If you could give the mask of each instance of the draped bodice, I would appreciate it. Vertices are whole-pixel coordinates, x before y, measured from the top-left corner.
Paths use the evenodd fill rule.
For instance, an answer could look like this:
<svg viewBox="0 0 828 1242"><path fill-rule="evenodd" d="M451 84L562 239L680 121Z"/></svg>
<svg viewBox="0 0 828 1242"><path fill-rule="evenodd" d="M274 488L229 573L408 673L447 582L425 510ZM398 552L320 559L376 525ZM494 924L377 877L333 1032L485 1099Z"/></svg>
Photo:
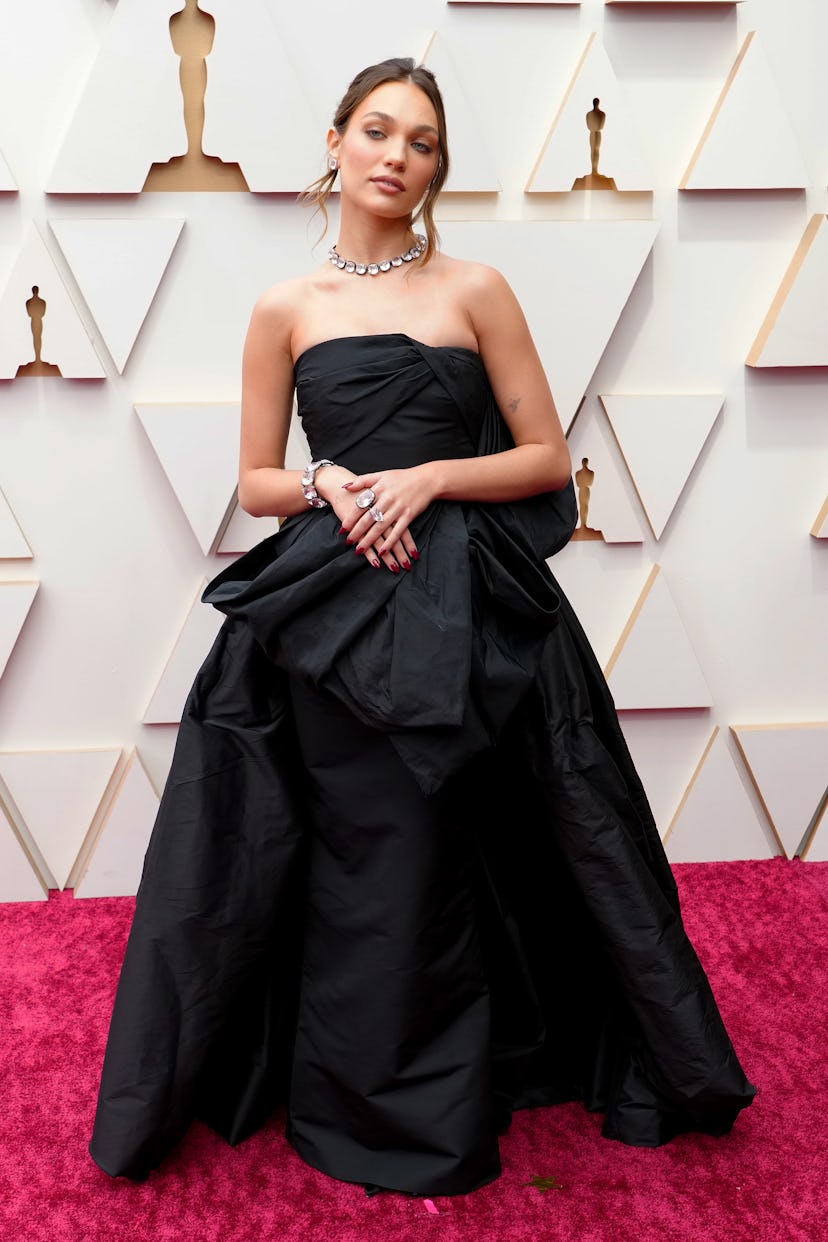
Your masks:
<svg viewBox="0 0 828 1242"><path fill-rule="evenodd" d="M314 459L327 457L357 472L406 467L424 462L475 455L489 396L488 380L480 356L473 350L457 346L427 347L402 333L333 338L307 348L297 359L295 370L298 413ZM437 377L428 356L436 357L450 387Z"/></svg>
<svg viewBox="0 0 828 1242"><path fill-rule="evenodd" d="M577 516L572 481L563 490L508 503L435 502L411 524L421 557L410 572L394 575L355 557L339 532L340 523L330 507L310 510L289 519L280 530L227 568L209 584L202 598L228 615L244 619L274 664L333 693L361 719L386 732L424 790L434 790L471 755L492 742L532 681L547 634L557 621L560 598L544 560L569 540ZM491 454L514 446L498 408L480 355L460 346L428 346L402 333L335 338L310 347L295 362L298 410L314 458L327 457L359 473L410 466L431 460Z"/></svg>

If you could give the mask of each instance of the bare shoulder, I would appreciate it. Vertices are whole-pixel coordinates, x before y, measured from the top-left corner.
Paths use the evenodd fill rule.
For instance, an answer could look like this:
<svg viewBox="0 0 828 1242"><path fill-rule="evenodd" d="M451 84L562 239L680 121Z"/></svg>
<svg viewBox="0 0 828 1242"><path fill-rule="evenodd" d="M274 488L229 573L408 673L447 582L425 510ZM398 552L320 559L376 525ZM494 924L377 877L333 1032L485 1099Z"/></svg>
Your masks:
<svg viewBox="0 0 828 1242"><path fill-rule="evenodd" d="M454 284L473 298L483 294L490 294L509 289L508 283L503 275L496 268L473 260L461 259L441 253L437 262L442 278Z"/></svg>
<svg viewBox="0 0 828 1242"><path fill-rule="evenodd" d="M308 302L313 277L301 276L283 280L271 286L260 295L253 307L248 334L248 343L260 342L262 348L276 350L287 355L292 355L293 338L297 327L301 322Z"/></svg>
<svg viewBox="0 0 828 1242"><path fill-rule="evenodd" d="M526 332L525 318L517 298L506 278L500 270L488 264L471 260L446 259L452 266L452 277L458 296L468 320L482 350L494 339L507 340L511 334L514 341Z"/></svg>
<svg viewBox="0 0 828 1242"><path fill-rule="evenodd" d="M253 318L267 321L274 325L287 322L292 323L299 312L306 295L307 277L297 277L281 281L271 286L260 295L253 308Z"/></svg>

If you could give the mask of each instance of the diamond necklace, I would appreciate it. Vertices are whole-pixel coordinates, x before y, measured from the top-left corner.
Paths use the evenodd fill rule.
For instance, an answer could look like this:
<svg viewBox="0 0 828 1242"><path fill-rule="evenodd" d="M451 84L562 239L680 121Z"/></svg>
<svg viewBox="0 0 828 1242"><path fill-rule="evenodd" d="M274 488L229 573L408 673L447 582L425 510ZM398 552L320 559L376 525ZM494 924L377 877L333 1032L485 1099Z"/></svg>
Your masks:
<svg viewBox="0 0 828 1242"><path fill-rule="evenodd" d="M402 254L378 263L371 263L365 264L346 259L339 255L335 244L330 247L328 257L331 263L339 269L362 276L368 274L374 276L400 266L417 258L426 251L427 241L425 235L417 234L417 243L406 252Z"/></svg>

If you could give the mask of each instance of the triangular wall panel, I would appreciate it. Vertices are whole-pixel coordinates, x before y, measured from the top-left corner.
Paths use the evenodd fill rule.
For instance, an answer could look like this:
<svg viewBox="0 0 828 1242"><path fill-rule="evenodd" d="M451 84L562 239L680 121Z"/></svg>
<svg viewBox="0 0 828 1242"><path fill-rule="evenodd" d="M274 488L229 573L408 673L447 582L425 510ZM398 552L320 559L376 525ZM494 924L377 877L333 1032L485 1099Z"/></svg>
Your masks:
<svg viewBox="0 0 828 1242"><path fill-rule="evenodd" d="M8 794L2 798L13 817L16 808L22 829L29 833L51 873L43 877L50 887L64 887L83 841L94 819L121 754L120 749L95 749L88 750L0 752L0 781Z"/></svg>
<svg viewBox="0 0 828 1242"><path fill-rule="evenodd" d="M640 543L644 540L641 523L629 498L630 482L616 464L611 435L605 424L606 420L591 406L585 406L577 416L568 437L579 508L579 521L574 537L576 541L584 537L584 532L597 542L599 533L605 543ZM581 472L591 472L594 477L588 484L589 474ZM586 527L584 523L584 510L586 515Z"/></svg>
<svg viewBox="0 0 828 1242"><path fill-rule="evenodd" d="M162 278L184 223L181 219L73 219L51 220L51 227L119 371L123 370Z"/></svg>
<svg viewBox="0 0 828 1242"><path fill-rule="evenodd" d="M209 554L217 537L224 526L230 506L234 503L237 483L240 424L239 404L183 404L163 405L135 405L136 411L200 546L205 555Z"/></svg>
<svg viewBox="0 0 828 1242"><path fill-rule="evenodd" d="M240 554L248 551L262 540L278 531L278 519L274 517L254 517L237 505L222 535L216 550L218 554Z"/></svg>
<svg viewBox="0 0 828 1242"><path fill-rule="evenodd" d="M600 396L656 540L660 538L722 407L723 395L690 395L632 396L612 394Z"/></svg>
<svg viewBox="0 0 828 1242"><path fill-rule="evenodd" d="M279 30L282 6L269 6L261 0L214 0L205 6L216 19L216 40L208 61L209 91L204 134L204 151L239 163L252 192L297 192L304 188L324 171L324 135L330 120L326 105L312 96L282 41ZM239 90L240 79L244 81L245 90Z"/></svg>
<svg viewBox="0 0 828 1242"><path fill-rule="evenodd" d="M0 490L0 559L32 559L33 553L4 494Z"/></svg>
<svg viewBox="0 0 828 1242"><path fill-rule="evenodd" d="M525 187L528 193L564 192L582 188L592 188L591 183L580 185L578 180L591 174L590 130L586 118L593 110L593 100L599 99L599 110L605 113L598 162L598 174L612 183L601 187L623 191L652 190L653 180L615 73L604 48L597 35L593 32L588 39L538 158Z"/></svg>
<svg viewBox="0 0 828 1242"><path fill-rule="evenodd" d="M109 805L99 832L74 887L76 897L132 896L137 892L145 854L159 805L159 798L137 751L133 750Z"/></svg>
<svg viewBox="0 0 828 1242"><path fill-rule="evenodd" d="M800 151L798 140L787 115L775 80L755 30L747 35L680 184L683 190L766 189L805 188L811 181Z"/></svg>
<svg viewBox="0 0 828 1242"><path fill-rule="evenodd" d="M826 808L802 856L807 862L828 862L828 808Z"/></svg>
<svg viewBox="0 0 828 1242"><path fill-rule="evenodd" d="M18 188L7 162L4 157L2 152L0 152L0 192L16 192Z"/></svg>
<svg viewBox="0 0 828 1242"><path fill-rule="evenodd" d="M1 679L12 651L25 622L39 586L39 581L26 581L22 582L0 582L0 677Z"/></svg>
<svg viewBox="0 0 828 1242"><path fill-rule="evenodd" d="M810 533L813 537L823 539L828 538L828 497L827 497L815 521Z"/></svg>
<svg viewBox="0 0 828 1242"><path fill-rule="evenodd" d="M655 565L606 668L606 675L617 709L622 710L669 708L704 708L712 706L712 697L660 567Z"/></svg>
<svg viewBox="0 0 828 1242"><path fill-rule="evenodd" d="M770 822L786 854L791 858L797 852L823 801L828 785L828 722L810 724L730 726Z"/></svg>
<svg viewBox="0 0 828 1242"><path fill-rule="evenodd" d="M201 595L206 584L205 578L200 586L177 638L143 718L145 724L176 724L180 722L185 701L199 667L203 662L225 618L212 606L201 603Z"/></svg>
<svg viewBox="0 0 828 1242"><path fill-rule="evenodd" d="M635 549L641 554L634 565L629 565L627 557L619 557L616 549L606 544L571 541L549 561L549 566L571 604L601 665L607 662L647 580L651 564L641 548Z"/></svg>
<svg viewBox="0 0 828 1242"><path fill-rule="evenodd" d="M498 192L501 188L490 152L484 128L473 112L453 59L443 37L434 34L421 61L436 75L451 128L451 164L444 192Z"/></svg>
<svg viewBox="0 0 828 1242"><path fill-rule="evenodd" d="M4 810L0 792L0 903L46 900L48 890L28 858Z"/></svg>
<svg viewBox="0 0 828 1242"><path fill-rule="evenodd" d="M652 249L660 225L655 221L621 220L561 221L531 221L441 222L440 229L448 253L457 237L455 252L486 257L486 261L502 271L511 284L526 315L550 383L555 404L565 431L570 427L597 366ZM565 289L566 297L555 294Z"/></svg>
<svg viewBox="0 0 828 1242"><path fill-rule="evenodd" d="M179 76L180 62L171 45L169 20L174 7L169 0L142 0L115 8L46 187L51 193L139 193L151 168L184 154L188 146ZM205 154L238 165L251 191L297 192L322 172L326 113L304 88L280 38L272 17L262 0L213 0L203 8L215 19L213 45L206 60L207 84L202 148Z"/></svg>
<svg viewBox="0 0 828 1242"><path fill-rule="evenodd" d="M716 726L664 838L666 852L670 863L712 861L730 861L774 857L779 851L771 843L759 817L746 791L726 744L725 736Z"/></svg>
<svg viewBox="0 0 828 1242"><path fill-rule="evenodd" d="M824 214L812 216L746 360L748 365L756 367L807 366L828 366L828 225Z"/></svg>
<svg viewBox="0 0 828 1242"><path fill-rule="evenodd" d="M647 799L663 840L710 736L711 726L708 712L678 711L668 712L621 712L619 722L637 772L646 791Z"/></svg>
<svg viewBox="0 0 828 1242"><path fill-rule="evenodd" d="M36 297L46 304L41 318L42 330L41 360L56 367L63 378L104 378L105 372L74 306L56 266L36 229L32 226L0 298L0 379L14 379L20 367L35 361L34 324L26 304Z"/></svg>
<svg viewBox="0 0 828 1242"><path fill-rule="evenodd" d="M172 7L167 0L143 0L138 4L119 4L114 10L46 186L48 193L139 193L153 161L166 160L187 149L179 75L179 62L170 44L169 23Z"/></svg>

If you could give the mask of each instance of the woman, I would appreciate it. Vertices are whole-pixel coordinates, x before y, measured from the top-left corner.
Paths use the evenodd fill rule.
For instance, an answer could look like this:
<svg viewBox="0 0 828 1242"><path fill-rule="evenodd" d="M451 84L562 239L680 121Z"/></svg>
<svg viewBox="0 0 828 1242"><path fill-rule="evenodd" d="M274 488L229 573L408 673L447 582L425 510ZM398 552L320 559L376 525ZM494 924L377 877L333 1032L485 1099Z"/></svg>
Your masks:
<svg viewBox="0 0 828 1242"><path fill-rule="evenodd" d="M323 269L271 289L255 307L245 348L240 501L250 513L289 515L283 528L218 576L204 593L228 618L191 691L150 846L114 1013L91 1152L108 1173L145 1177L198 1115L237 1143L286 1099L288 1138L309 1164L343 1180L418 1194L465 1194L500 1172L497 1136L516 1108L575 1099L606 1113L603 1134L635 1145L658 1145L686 1130L724 1134L752 1096L682 923L673 878L593 652L544 563L570 536L576 517L567 446L523 315L505 280L490 268L440 254L431 212L448 170L445 118L434 77L412 61L390 60L358 74L341 103L328 137L330 169L306 196L322 206L337 174L341 179L340 237ZM294 389L314 460L303 473L282 468ZM427 236L412 232L418 210Z"/></svg>

